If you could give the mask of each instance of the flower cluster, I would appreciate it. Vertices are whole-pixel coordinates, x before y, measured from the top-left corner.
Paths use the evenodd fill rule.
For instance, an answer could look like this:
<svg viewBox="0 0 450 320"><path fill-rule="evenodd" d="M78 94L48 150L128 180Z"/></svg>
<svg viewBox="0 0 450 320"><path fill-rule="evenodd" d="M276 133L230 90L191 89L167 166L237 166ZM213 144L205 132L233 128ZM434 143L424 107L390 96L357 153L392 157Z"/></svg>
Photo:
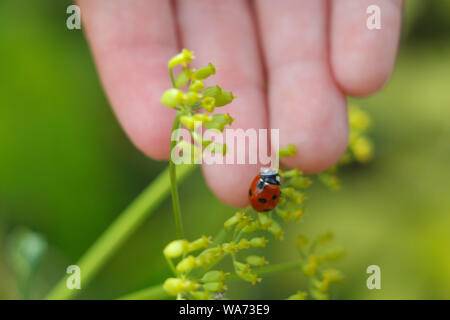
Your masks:
<svg viewBox="0 0 450 320"><path fill-rule="evenodd" d="M283 240L284 234L284 224L298 221L303 217L305 210L306 191L313 181L313 177L307 176L298 169L279 169L281 181L281 196L277 207L269 212L257 212L250 206L228 218L224 223L223 229L214 239L209 236L203 236L191 242L185 239L174 240L164 248L163 253L173 273L173 277L168 278L163 285L164 290L178 299L222 299L227 291L226 282L232 279L240 279L254 285L262 281L261 275L279 270L281 265L267 265L269 261L260 253L271 239ZM189 129L194 143L204 148L215 143L210 141L202 141L196 131L199 125L203 125L207 128L223 131L225 127L234 121L228 114L209 114L217 108L230 103L235 99L232 93L224 90L218 86L204 87L204 80L217 72L211 63L197 70L188 68L188 64L194 59L193 53L185 49L169 61L169 69L173 87L163 94L161 101L165 106L176 109L180 124ZM340 272L329 267L329 263L338 259L344 255L344 250L327 248L333 237L332 233L328 232L312 240L303 235L299 236L296 242L299 254L297 262L288 264L300 270L310 281L310 292L299 291L287 299L328 299L330 285L342 279ZM338 166L354 161L367 162L373 155L372 144L365 134L370 124L370 118L360 109L351 105L349 112L349 120L351 129L349 147L341 161L333 168L317 175L318 180L333 188L337 188L340 184L336 174ZM280 158L294 156L298 150L291 145L278 151ZM216 266L226 257L231 258L232 270L225 271ZM172 68L179 65L184 67L175 80ZM187 147L197 147L186 140ZM187 85L187 91L180 90ZM206 112L200 113L203 108Z"/></svg>
<svg viewBox="0 0 450 320"><path fill-rule="evenodd" d="M349 142L347 150L337 164L328 170L318 174L318 179L332 190L340 189L340 180L337 175L338 168L345 165L348 165L354 162L361 163L365 163L373 159L374 149L372 141L367 135L368 130L370 129L371 121L369 115L363 110L355 105L350 104L348 109L350 133L349 134Z"/></svg>
<svg viewBox="0 0 450 320"><path fill-rule="evenodd" d="M227 91L219 86L213 86L205 87L204 81L208 78L216 73L216 67L210 63L208 65L198 69L188 68L188 64L195 58L192 52L184 48L182 52L173 57L170 61L168 65L173 87L165 91L161 98L161 103L168 108L175 108L178 112L179 122L189 130L195 144L184 141L179 144L180 150L187 150L187 148L204 148L213 153L218 152L225 153L226 149L224 145L203 139L201 135L197 133L197 129L202 125L209 129L213 129L221 132L235 120L227 113L218 113L212 114L216 108L224 106L232 102L235 97L231 91ZM177 66L182 66L183 68L175 79L173 73L173 68ZM186 91L181 89L186 86ZM191 152L187 154L195 154Z"/></svg>

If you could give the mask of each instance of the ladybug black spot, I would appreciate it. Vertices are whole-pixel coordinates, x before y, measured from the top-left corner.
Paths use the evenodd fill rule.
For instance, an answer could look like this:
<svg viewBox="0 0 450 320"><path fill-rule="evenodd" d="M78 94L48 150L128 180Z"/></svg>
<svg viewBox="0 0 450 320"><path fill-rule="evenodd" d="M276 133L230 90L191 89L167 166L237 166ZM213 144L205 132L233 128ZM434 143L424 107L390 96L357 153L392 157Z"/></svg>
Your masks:
<svg viewBox="0 0 450 320"><path fill-rule="evenodd" d="M261 203L265 203L268 201L264 198L260 198L257 200Z"/></svg>
<svg viewBox="0 0 450 320"><path fill-rule="evenodd" d="M250 188L249 191L249 196L252 196L252 192Z"/></svg>
<svg viewBox="0 0 450 320"><path fill-rule="evenodd" d="M273 196L272 197L273 200L277 199L277 195L275 195Z"/></svg>

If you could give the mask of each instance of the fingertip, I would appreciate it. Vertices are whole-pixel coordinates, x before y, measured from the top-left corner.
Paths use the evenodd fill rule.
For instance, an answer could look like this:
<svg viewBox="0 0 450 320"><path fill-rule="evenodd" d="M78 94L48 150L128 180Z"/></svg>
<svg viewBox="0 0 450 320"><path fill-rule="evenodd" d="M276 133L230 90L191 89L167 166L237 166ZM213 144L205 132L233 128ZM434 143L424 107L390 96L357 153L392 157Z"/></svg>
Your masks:
<svg viewBox="0 0 450 320"><path fill-rule="evenodd" d="M241 208L248 206L248 189L252 180L258 172L258 167L255 165L203 165L203 173L207 184L216 196L218 198L225 203L231 206Z"/></svg>

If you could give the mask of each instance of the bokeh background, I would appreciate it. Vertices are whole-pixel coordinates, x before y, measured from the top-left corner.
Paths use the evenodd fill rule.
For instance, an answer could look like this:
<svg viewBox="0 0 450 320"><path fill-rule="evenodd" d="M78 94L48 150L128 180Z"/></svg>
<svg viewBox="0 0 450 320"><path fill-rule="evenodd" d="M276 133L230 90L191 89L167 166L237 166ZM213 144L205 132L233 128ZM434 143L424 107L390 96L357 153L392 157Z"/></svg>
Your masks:
<svg viewBox="0 0 450 320"><path fill-rule="evenodd" d="M0 5L0 299L42 298L63 274L67 265L74 263L137 194L165 167L166 163L149 160L135 149L123 134L104 96L82 31L68 31L65 26L67 1L50 1L1 0ZM391 81L381 93L355 102L371 114L374 125L370 133L376 145L376 157L369 165L349 167L342 172L343 189L333 193L318 184L311 187L308 212L303 221L290 229L284 241L270 247L269 261L286 261L296 255L293 242L298 233L314 235L331 229L336 235L335 242L348 250L348 256L337 265L347 278L333 290L333 298L342 299L450 299L450 1L406 0L403 33L397 64ZM125 244L80 296L84 299L114 298L136 290L160 283L170 274L161 253L163 246L175 237L169 197ZM223 220L234 211L216 200L204 183L201 173L199 169L179 188L188 238L219 230ZM237 298L285 298L304 286L304 279L299 272L289 272L266 280L256 287L245 284L231 287L230 296ZM17 258L17 240L28 238L30 254L44 253L33 269L31 278L25 279L31 272ZM366 286L366 267L372 264L382 267L381 290L368 290Z"/></svg>

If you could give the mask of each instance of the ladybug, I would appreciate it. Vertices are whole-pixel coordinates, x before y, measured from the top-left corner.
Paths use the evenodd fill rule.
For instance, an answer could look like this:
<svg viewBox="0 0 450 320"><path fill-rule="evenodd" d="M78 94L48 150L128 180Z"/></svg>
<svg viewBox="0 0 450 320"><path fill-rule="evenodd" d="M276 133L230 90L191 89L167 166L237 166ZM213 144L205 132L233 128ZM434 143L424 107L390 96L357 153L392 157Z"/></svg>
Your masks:
<svg viewBox="0 0 450 320"><path fill-rule="evenodd" d="M278 174L275 170L271 169L263 169L253 180L251 184L248 192L248 196L250 203L255 210L259 212L263 212L273 210L277 205L281 194L280 187L280 178Z"/></svg>

